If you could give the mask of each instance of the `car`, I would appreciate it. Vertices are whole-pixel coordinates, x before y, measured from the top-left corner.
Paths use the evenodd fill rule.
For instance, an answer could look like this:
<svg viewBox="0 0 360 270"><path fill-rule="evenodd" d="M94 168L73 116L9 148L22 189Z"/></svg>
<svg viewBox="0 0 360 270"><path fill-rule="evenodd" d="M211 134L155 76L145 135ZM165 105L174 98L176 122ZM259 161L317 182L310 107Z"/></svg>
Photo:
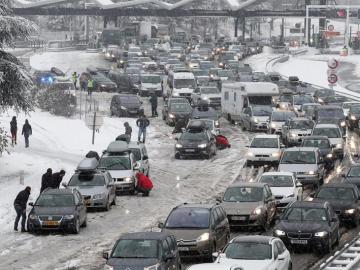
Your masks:
<svg viewBox="0 0 360 270"><path fill-rule="evenodd" d="M137 232L133 233L127 233L121 236L116 242L110 253L106 252L103 253L103 258L107 260L103 270L124 269L143 269L150 270L154 269L159 270L166 270L170 269L177 270L181 270L181 262L176 240L174 236L170 234L161 232Z"/></svg>
<svg viewBox="0 0 360 270"><path fill-rule="evenodd" d="M117 92L117 84L112 81L102 73L95 67L88 67L86 72L82 73L81 76L86 76L84 77L91 78L94 82L94 91L101 92Z"/></svg>
<svg viewBox="0 0 360 270"><path fill-rule="evenodd" d="M215 108L208 106L208 103L204 103L201 101L199 105L193 108L191 115L191 119L211 119L215 121L218 121L219 117L219 113L215 110Z"/></svg>
<svg viewBox="0 0 360 270"><path fill-rule="evenodd" d="M221 206L216 204L192 204L184 203L172 209L164 224L160 223L158 227L162 228L162 232L169 233L175 235L181 258L203 258L212 261L212 254L226 245L230 239L230 227L225 212Z"/></svg>
<svg viewBox="0 0 360 270"><path fill-rule="evenodd" d="M315 125L312 131L312 135L319 136L326 136L330 140L331 146L333 149L333 153L335 157L341 160L344 158L344 147L345 149L343 136L339 127L335 124L319 124Z"/></svg>
<svg viewBox="0 0 360 270"><path fill-rule="evenodd" d="M318 187L323 184L325 173L324 162L321 156L320 152L318 148L308 147L292 147L284 150L278 167L278 171L287 171L295 173L296 179L304 185L313 185L314 187Z"/></svg>
<svg viewBox="0 0 360 270"><path fill-rule="evenodd" d="M139 92L140 96L149 96L153 94L155 94L159 97L163 95L161 83L161 78L159 75L146 73L141 75L141 84Z"/></svg>
<svg viewBox="0 0 360 270"><path fill-rule="evenodd" d="M316 103L311 95L304 95L300 94L302 95L294 95L293 97L292 108L294 111L298 111L301 107L303 104L308 103Z"/></svg>
<svg viewBox="0 0 360 270"><path fill-rule="evenodd" d="M34 203L30 202L29 205L32 207L29 213L27 221L27 230L31 233L37 233L41 231L63 231L78 234L80 231L80 227L87 227L87 210L80 192L76 189L55 189L47 188L38 197Z"/></svg>
<svg viewBox="0 0 360 270"><path fill-rule="evenodd" d="M192 70L194 69L198 69L199 68L200 60L201 59L190 59L188 63L188 67Z"/></svg>
<svg viewBox="0 0 360 270"><path fill-rule="evenodd" d="M281 94L278 98L274 100L276 108L280 109L281 110L288 110L292 107L291 106L293 100L293 96L294 95L285 93L286 94Z"/></svg>
<svg viewBox="0 0 360 270"><path fill-rule="evenodd" d="M121 57L122 51L120 47L116 45L109 45L105 50L104 56L106 60L111 61L115 61Z"/></svg>
<svg viewBox="0 0 360 270"><path fill-rule="evenodd" d="M143 103L137 95L127 94L117 94L119 95L114 95L111 100L110 109L110 116L125 117L135 117L140 116L144 114L144 110Z"/></svg>
<svg viewBox="0 0 360 270"><path fill-rule="evenodd" d="M193 73L196 80L197 82L199 78L207 78L209 81L208 70L196 69L192 69L192 73Z"/></svg>
<svg viewBox="0 0 360 270"><path fill-rule="evenodd" d="M279 162L281 154L281 144L279 135L269 135L266 134L262 135L256 135L252 140L249 146L248 145L248 150L246 154L246 165L249 166L254 165L258 165L262 166L266 164L269 165L277 166Z"/></svg>
<svg viewBox="0 0 360 270"><path fill-rule="evenodd" d="M136 87L128 74L120 72L121 71L111 70L108 75L109 79L116 83L117 87L117 91L121 93L133 93L133 94L138 92L138 88Z"/></svg>
<svg viewBox="0 0 360 270"><path fill-rule="evenodd" d="M315 112L317 108L321 106L321 104L317 103L303 103L300 108L297 112L298 117L307 117L310 119L314 119L315 117Z"/></svg>
<svg viewBox="0 0 360 270"><path fill-rule="evenodd" d="M171 107L171 104L176 103L181 103L190 104L188 100L185 98L174 98L170 97L170 98L165 99L162 111L162 119L165 120L168 113L169 107Z"/></svg>
<svg viewBox="0 0 360 270"><path fill-rule="evenodd" d="M360 192L360 165L352 165L348 168L347 168L346 172L341 174L344 183L351 183L356 185Z"/></svg>
<svg viewBox="0 0 360 270"><path fill-rule="evenodd" d="M296 116L294 112L290 111L273 111L270 118L269 129L269 133L274 134L281 134L282 128L284 124L285 126L286 121L291 118L295 118Z"/></svg>
<svg viewBox="0 0 360 270"><path fill-rule="evenodd" d="M204 123L201 123L199 127L195 128L193 125L191 129L188 129L184 132L178 137L176 138L175 149L175 159L179 159L183 156L193 156L204 157L210 159L214 154L215 156L217 151L216 145L216 141L214 135L208 130L206 128Z"/></svg>
<svg viewBox="0 0 360 270"><path fill-rule="evenodd" d="M208 72L211 68L215 68L215 64L211 61L200 61L199 65L199 69L203 70L207 70Z"/></svg>
<svg viewBox="0 0 360 270"><path fill-rule="evenodd" d="M225 69L223 70L218 70L217 75L220 79L220 81L234 81L238 80L238 79L235 73L230 69L225 70Z"/></svg>
<svg viewBox="0 0 360 270"><path fill-rule="evenodd" d="M323 100L323 104L337 106L342 106L342 103L348 101L348 98L347 98L343 96L336 95L334 96L326 96L322 98Z"/></svg>
<svg viewBox="0 0 360 270"><path fill-rule="evenodd" d="M252 81L257 82L262 82L267 81L265 72L260 71L256 71L252 73Z"/></svg>
<svg viewBox="0 0 360 270"><path fill-rule="evenodd" d="M211 81L220 81L220 77L218 75L218 71L224 70L221 68L210 68L209 71L209 77Z"/></svg>
<svg viewBox="0 0 360 270"><path fill-rule="evenodd" d="M267 131L271 115L273 110L270 106L251 106L253 107L248 107L244 108L242 112L240 114L240 125L244 130L255 131L259 130L262 131Z"/></svg>
<svg viewBox="0 0 360 270"><path fill-rule="evenodd" d="M342 108L340 106L328 105L322 105L324 106L317 107L315 111L315 117L314 119L316 123L323 124L336 124L340 127L342 134L346 135L346 117L344 116Z"/></svg>
<svg viewBox="0 0 360 270"><path fill-rule="evenodd" d="M179 64L181 63L179 59L168 59L164 66L164 70L166 75L168 74L172 67L172 65Z"/></svg>
<svg viewBox="0 0 360 270"><path fill-rule="evenodd" d="M338 216L341 222L347 225L350 225L356 228L359 224L360 218L360 192L355 184L347 183L330 183L325 185L324 185L318 190L310 195L313 201L325 201L329 202L335 212Z"/></svg>
<svg viewBox="0 0 360 270"><path fill-rule="evenodd" d="M349 115L349 111L350 107L358 105L360 105L360 102L356 101L346 101L348 102L343 102L342 104L342 108L344 112L344 116L347 117Z"/></svg>
<svg viewBox="0 0 360 270"><path fill-rule="evenodd" d="M185 129L189 129L193 126L196 125L200 122L204 123L206 129L210 131L212 135L219 135L220 133L220 125L218 120L206 119L192 119L188 121L187 128Z"/></svg>
<svg viewBox="0 0 360 270"><path fill-rule="evenodd" d="M304 138L311 135L314 126L314 122L311 120L307 118L302 118L296 117L298 118L294 118L290 119L283 125L282 130L282 137L284 144L288 147L293 146L297 146L301 144L303 138Z"/></svg>
<svg viewBox="0 0 360 270"><path fill-rule="evenodd" d="M355 128L359 128L360 112L360 104L356 104L358 105L353 105L349 107L347 118L348 122L347 120L349 130L353 131Z"/></svg>
<svg viewBox="0 0 360 270"><path fill-rule="evenodd" d="M158 66L156 62L149 57L140 57L139 59L142 64L142 66L145 71L149 71L149 70L153 71L157 70Z"/></svg>
<svg viewBox="0 0 360 270"><path fill-rule="evenodd" d="M334 168L335 155L334 155L332 146L330 141L328 137L324 136L308 136L304 138L302 142L301 147L313 147L318 148L321 155L325 163L325 167L328 171Z"/></svg>
<svg viewBox="0 0 360 270"><path fill-rule="evenodd" d="M202 86L195 88L194 92L191 94L191 98L192 104L197 105L199 105L199 103L207 103L208 106L219 107L221 107L221 94L217 87L215 86Z"/></svg>
<svg viewBox="0 0 360 270"><path fill-rule="evenodd" d="M277 270L285 270L292 269L292 263L290 253L282 241L277 237L257 235L251 235L247 236L238 236L231 240L227 246L220 252L215 253L216 259L214 263L218 266L228 266L228 269L233 269L252 270L256 269ZM239 268L235 268L238 264ZM200 268L201 270L206 268Z"/></svg>
<svg viewBox="0 0 360 270"><path fill-rule="evenodd" d="M226 190L222 198L217 198L227 215L231 227L233 228L252 227L268 230L275 216L276 208L275 198L272 193L269 185L265 183L251 182L238 182L230 185Z"/></svg>
<svg viewBox="0 0 360 270"><path fill-rule="evenodd" d="M339 220L335 212L328 202L297 201L288 206L284 213L281 217L279 222L274 229L274 236L279 237L288 248L299 247L308 247L321 254L325 254L330 253L334 244L338 244L340 239L339 224Z"/></svg>
<svg viewBox="0 0 360 270"><path fill-rule="evenodd" d="M147 151L145 144L137 142L130 141L128 144L128 147L134 156L135 160L138 164L139 171L147 176L149 176L150 172L150 166L149 159Z"/></svg>
<svg viewBox="0 0 360 270"><path fill-rule="evenodd" d="M116 205L116 200L115 187L113 179L110 174L106 171L101 171L97 169L98 165L98 161L94 158L84 158L80 163L77 169L70 179L66 185L64 182L63 186L69 189L77 189L81 194L84 200L84 205L88 208L104 209L105 211L109 211L112 205Z"/></svg>
<svg viewBox="0 0 360 270"><path fill-rule="evenodd" d="M135 156L129 148L127 142L121 141L115 141L110 143L106 150L104 150L102 155L99 161L99 169L106 169L110 174L114 181L116 189L116 194L120 195L124 193L135 194L135 188L137 185L137 180L135 174L140 170L139 165L136 161Z"/></svg>
<svg viewBox="0 0 360 270"><path fill-rule="evenodd" d="M281 171L282 172L265 172L259 177L258 182L265 183L269 185L273 195L275 196L277 213L282 213L290 203L302 199L302 184L296 180L294 173Z"/></svg>
<svg viewBox="0 0 360 270"><path fill-rule="evenodd" d="M314 92L313 96L317 103L321 103L322 104L324 103L323 98L329 96L335 96L335 91L330 89L318 89Z"/></svg>
<svg viewBox="0 0 360 270"><path fill-rule="evenodd" d="M167 114L162 116L164 117L167 125L174 126L177 120L178 121L180 119L186 119L190 118L192 112L192 108L188 102L186 103L174 103L172 102L167 108Z"/></svg>

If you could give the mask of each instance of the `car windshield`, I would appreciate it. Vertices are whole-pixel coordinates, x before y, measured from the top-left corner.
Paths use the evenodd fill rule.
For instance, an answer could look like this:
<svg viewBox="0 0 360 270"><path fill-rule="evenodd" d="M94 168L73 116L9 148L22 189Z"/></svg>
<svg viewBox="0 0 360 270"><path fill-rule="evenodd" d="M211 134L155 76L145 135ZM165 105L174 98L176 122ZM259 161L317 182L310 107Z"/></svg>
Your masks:
<svg viewBox="0 0 360 270"><path fill-rule="evenodd" d="M313 131L313 135L323 136L327 136L329 138L341 138L340 130L337 128L315 128Z"/></svg>
<svg viewBox="0 0 360 270"><path fill-rule="evenodd" d="M316 157L314 152L312 151L285 151L283 154L280 164L316 164Z"/></svg>
<svg viewBox="0 0 360 270"><path fill-rule="evenodd" d="M228 202L258 202L263 200L263 188L261 187L231 187L226 190L226 191L223 198L223 201Z"/></svg>
<svg viewBox="0 0 360 270"><path fill-rule="evenodd" d="M202 120L202 121L205 125L206 129L211 130L215 129L214 128L214 122L211 120ZM196 120L194 121L190 121L188 124L188 126L191 126L194 122L196 123L200 120Z"/></svg>
<svg viewBox="0 0 360 270"><path fill-rule="evenodd" d="M293 207L289 207L283 216L283 219L290 221L303 221L322 222L327 222L328 220L325 209L321 208L309 208Z"/></svg>
<svg viewBox="0 0 360 270"><path fill-rule="evenodd" d="M201 88L201 93L204 94L220 94L219 90L217 88L213 87L209 88Z"/></svg>
<svg viewBox="0 0 360 270"><path fill-rule="evenodd" d="M350 108L350 113L360 114L360 106L353 106L351 107Z"/></svg>
<svg viewBox="0 0 360 270"><path fill-rule="evenodd" d="M309 120L306 120L302 121L290 121L290 126L289 124L290 129L312 129L314 125L315 124L311 121Z"/></svg>
<svg viewBox="0 0 360 270"><path fill-rule="evenodd" d="M202 141L207 140L207 137L205 133L203 132L184 132L180 137L181 140L199 141Z"/></svg>
<svg viewBox="0 0 360 270"><path fill-rule="evenodd" d="M183 229L189 228L204 229L209 227L210 210L205 208L185 207L181 207L172 211L169 216L164 227L169 228L185 228Z"/></svg>
<svg viewBox="0 0 360 270"><path fill-rule="evenodd" d="M131 170L131 166L130 157L128 156L109 156L107 157L102 157L100 160L100 162L99 167L103 167L109 170Z"/></svg>
<svg viewBox="0 0 360 270"><path fill-rule="evenodd" d="M208 76L208 71L206 70L194 70L191 72L195 75L193 76Z"/></svg>
<svg viewBox="0 0 360 270"><path fill-rule="evenodd" d="M271 187L293 187L294 185L293 179L292 176L286 175L263 175L260 179L260 181L258 182L270 184L268 185Z"/></svg>
<svg viewBox="0 0 360 270"><path fill-rule="evenodd" d="M271 116L272 112L272 108L270 107L254 107L252 108L253 116Z"/></svg>
<svg viewBox="0 0 360 270"><path fill-rule="evenodd" d="M45 207L70 207L75 205L74 199L74 195L70 194L44 194L44 193L40 195L35 204L36 206Z"/></svg>
<svg viewBox="0 0 360 270"><path fill-rule="evenodd" d="M121 96L120 99L122 104L139 104L140 102L140 101L137 97L133 96Z"/></svg>
<svg viewBox="0 0 360 270"><path fill-rule="evenodd" d="M322 97L327 96L334 96L335 94L336 93L332 90L328 89L323 89L325 90L319 90L315 91L314 96Z"/></svg>
<svg viewBox="0 0 360 270"><path fill-rule="evenodd" d="M330 148L330 144L328 140L326 139L304 139L303 141L303 145L301 146L308 147L312 147L322 149L326 149Z"/></svg>
<svg viewBox="0 0 360 270"><path fill-rule="evenodd" d="M267 244L258 243L252 242L247 243L245 242L235 242L231 243L225 248L224 253L225 253L227 258L233 259L252 260L262 260L271 259L272 257L272 250L271 245Z"/></svg>
<svg viewBox="0 0 360 270"><path fill-rule="evenodd" d="M347 175L347 177L360 177L360 166L355 166L357 167L351 167Z"/></svg>
<svg viewBox="0 0 360 270"><path fill-rule="evenodd" d="M251 143L250 148L279 148L279 142L277 138L254 138Z"/></svg>
<svg viewBox="0 0 360 270"><path fill-rule="evenodd" d="M273 112L271 118L272 121L280 122L284 122L288 120L288 119L296 116L295 113L291 112Z"/></svg>
<svg viewBox="0 0 360 270"><path fill-rule="evenodd" d="M310 96L305 95L303 96L294 96L294 104L297 105L301 105L305 103L312 103L313 101L312 97Z"/></svg>
<svg viewBox="0 0 360 270"><path fill-rule="evenodd" d="M174 82L174 88L178 88L176 89L183 88L194 88L195 86L195 80L193 79L175 79Z"/></svg>
<svg viewBox="0 0 360 270"><path fill-rule="evenodd" d="M203 69L209 69L214 67L214 64L211 62L200 62L200 68Z"/></svg>
<svg viewBox="0 0 360 270"><path fill-rule="evenodd" d="M174 112L191 112L191 106L189 104L183 103L172 103L170 106L169 111Z"/></svg>
<svg viewBox="0 0 360 270"><path fill-rule="evenodd" d="M133 239L122 239L118 241L116 246L115 246L111 255L112 258L159 258L159 240Z"/></svg>
<svg viewBox="0 0 360 270"><path fill-rule="evenodd" d="M178 59L168 59L167 64L171 64L169 65L176 64L180 64L180 60Z"/></svg>
<svg viewBox="0 0 360 270"><path fill-rule="evenodd" d="M323 109L319 108L317 112L318 117L321 118L343 118L344 116L343 110L341 108L335 109Z"/></svg>
<svg viewBox="0 0 360 270"><path fill-rule="evenodd" d="M359 107L360 103L356 102L345 102L342 104L342 108L344 109L348 109L352 107L353 106L357 107L358 105Z"/></svg>
<svg viewBox="0 0 360 270"><path fill-rule="evenodd" d="M140 149L136 148L129 148L134 156L136 161L137 161L141 160L141 154Z"/></svg>
<svg viewBox="0 0 360 270"><path fill-rule="evenodd" d="M144 74L141 78L141 82L144 83L160 83L161 81L160 76L144 76Z"/></svg>
<svg viewBox="0 0 360 270"><path fill-rule="evenodd" d="M103 175L99 175L99 174L81 172L80 174L74 174L71 178L68 184L68 186L104 186L105 184L105 180Z"/></svg>
<svg viewBox="0 0 360 270"><path fill-rule="evenodd" d="M291 103L293 98L291 95L283 95L279 97L279 101L282 102L287 102Z"/></svg>
<svg viewBox="0 0 360 270"><path fill-rule="evenodd" d="M354 192L352 188L332 187L322 187L318 193L317 192L316 198L325 199L332 199L347 200L351 200L351 201L355 200L355 197Z"/></svg>

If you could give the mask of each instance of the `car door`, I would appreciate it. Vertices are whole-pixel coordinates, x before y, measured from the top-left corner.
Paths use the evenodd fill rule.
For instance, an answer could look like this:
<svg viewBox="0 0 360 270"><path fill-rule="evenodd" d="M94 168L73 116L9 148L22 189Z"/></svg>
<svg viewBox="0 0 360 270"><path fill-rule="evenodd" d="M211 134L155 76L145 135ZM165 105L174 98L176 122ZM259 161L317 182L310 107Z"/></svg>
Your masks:
<svg viewBox="0 0 360 270"><path fill-rule="evenodd" d="M111 201L112 203L116 195L115 193L116 189L114 181L112 177L107 173L106 175L105 173L105 180L108 191L110 203Z"/></svg>
<svg viewBox="0 0 360 270"><path fill-rule="evenodd" d="M273 246L277 249L278 255L277 259L274 261L275 269L278 270L288 270L289 265L290 261L290 255L289 253L282 242L278 240L275 240Z"/></svg>
<svg viewBox="0 0 360 270"><path fill-rule="evenodd" d="M229 236L228 223L226 215L224 211L221 207L217 207L216 209L217 213L220 218L219 223L219 227L221 243L221 248L223 248L227 243L229 239ZM219 246L218 247L219 249Z"/></svg>
<svg viewBox="0 0 360 270"><path fill-rule="evenodd" d="M264 185L265 197L265 202L268 215L268 220L271 221L273 220L276 210L275 198L274 197L272 194L270 187L268 185Z"/></svg>

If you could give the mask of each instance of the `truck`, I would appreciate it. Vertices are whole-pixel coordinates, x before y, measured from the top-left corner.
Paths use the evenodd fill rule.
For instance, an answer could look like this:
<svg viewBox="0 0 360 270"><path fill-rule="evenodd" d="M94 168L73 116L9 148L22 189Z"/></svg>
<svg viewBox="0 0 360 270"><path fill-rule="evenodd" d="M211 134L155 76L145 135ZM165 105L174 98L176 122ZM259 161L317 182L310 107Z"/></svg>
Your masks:
<svg viewBox="0 0 360 270"><path fill-rule="evenodd" d="M240 116L244 108L251 106L272 106L272 101L274 97L279 95L279 90L277 85L273 83L265 82L233 82L229 83L223 83L222 86L221 107L223 116L227 118L231 122L240 121Z"/></svg>

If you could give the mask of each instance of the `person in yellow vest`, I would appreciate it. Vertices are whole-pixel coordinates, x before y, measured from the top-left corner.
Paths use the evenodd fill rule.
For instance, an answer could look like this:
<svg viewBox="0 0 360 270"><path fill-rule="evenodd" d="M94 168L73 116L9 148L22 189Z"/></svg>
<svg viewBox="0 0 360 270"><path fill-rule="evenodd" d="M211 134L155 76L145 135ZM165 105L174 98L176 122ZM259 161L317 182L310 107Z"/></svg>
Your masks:
<svg viewBox="0 0 360 270"><path fill-rule="evenodd" d="M72 80L75 88L77 91L77 82L78 76L76 72L75 71L72 75Z"/></svg>
<svg viewBox="0 0 360 270"><path fill-rule="evenodd" d="M94 83L94 82L92 78L89 78L87 82L87 87L88 95L91 96L93 91Z"/></svg>

